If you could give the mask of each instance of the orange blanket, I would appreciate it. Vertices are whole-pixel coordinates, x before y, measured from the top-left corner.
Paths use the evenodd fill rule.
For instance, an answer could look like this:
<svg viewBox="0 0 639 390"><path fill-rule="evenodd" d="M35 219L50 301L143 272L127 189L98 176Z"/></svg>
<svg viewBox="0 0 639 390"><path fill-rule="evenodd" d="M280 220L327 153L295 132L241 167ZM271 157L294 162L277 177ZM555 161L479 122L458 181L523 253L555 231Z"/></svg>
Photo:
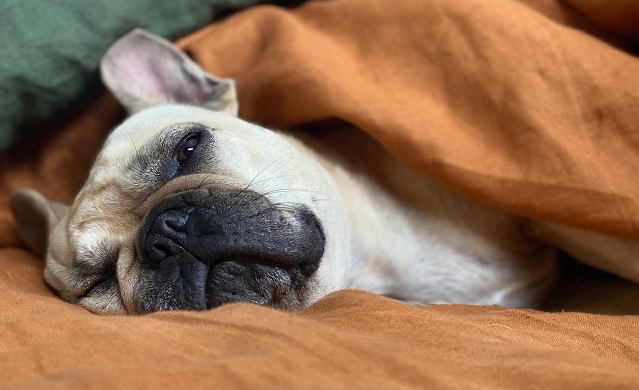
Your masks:
<svg viewBox="0 0 639 390"><path fill-rule="evenodd" d="M555 1L477 0L341 0L309 3L293 11L258 6L184 38L179 44L211 73L237 79L242 118L268 125L292 125L331 118L348 121L370 133L403 161L434 180L477 201L521 214L639 239L639 137L639 61L631 53L639 46L608 35L569 7ZM0 384L10 388L162 387L249 388L392 388L413 387L456 388L639 388L639 318L466 306L462 305L413 307L371 294L353 291L336 292L302 313L291 314L241 303L209 311L158 313L141 317L99 317L60 300L43 284L41 262L22 248L6 203L11 190L32 185L56 200L69 201L79 188L106 133L123 114L109 95L104 95L71 119L60 118L41 138L12 148L0 157ZM613 1L631 6L622 15L639 15L637 1ZM614 17L597 21L609 27Z"/></svg>

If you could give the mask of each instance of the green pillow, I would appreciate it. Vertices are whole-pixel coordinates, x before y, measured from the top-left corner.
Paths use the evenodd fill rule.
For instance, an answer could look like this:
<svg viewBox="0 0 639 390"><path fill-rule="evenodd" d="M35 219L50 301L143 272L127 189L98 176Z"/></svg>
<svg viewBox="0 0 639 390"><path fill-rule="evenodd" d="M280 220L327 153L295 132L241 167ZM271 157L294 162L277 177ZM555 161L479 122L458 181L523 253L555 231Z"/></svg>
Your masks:
<svg viewBox="0 0 639 390"><path fill-rule="evenodd" d="M221 10L256 4L258 0L118 0L101 1L93 0L9 0L0 2L0 93L0 149L5 148L17 135L32 136L32 131L40 131L46 119L61 112L68 112L100 90L98 67L100 57L114 40L136 27L140 27L170 39L175 39L211 22Z"/></svg>

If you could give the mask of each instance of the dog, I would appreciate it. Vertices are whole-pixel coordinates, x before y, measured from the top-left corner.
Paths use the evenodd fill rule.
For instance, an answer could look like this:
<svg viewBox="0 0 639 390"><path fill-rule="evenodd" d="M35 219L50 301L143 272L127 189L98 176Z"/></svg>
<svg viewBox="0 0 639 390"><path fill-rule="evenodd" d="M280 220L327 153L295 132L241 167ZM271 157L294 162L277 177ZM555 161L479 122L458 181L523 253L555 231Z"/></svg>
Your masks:
<svg viewBox="0 0 639 390"><path fill-rule="evenodd" d="M51 201L33 189L19 190L12 198L13 213L25 241L46 260L44 278L62 299L101 314L138 314L167 310L207 310L230 302L248 302L288 310L301 310L327 294L345 288L363 289L415 304L456 303L529 307L537 304L557 276L557 253L562 250L588 263L614 271L637 252L637 244L601 234L515 216L474 203L444 189L401 164L364 132L344 124L312 132L269 130L237 118L238 106L233 80L211 76L169 42L141 30L135 30L117 41L100 61L103 82L131 114L109 136L76 200L70 206Z"/></svg>

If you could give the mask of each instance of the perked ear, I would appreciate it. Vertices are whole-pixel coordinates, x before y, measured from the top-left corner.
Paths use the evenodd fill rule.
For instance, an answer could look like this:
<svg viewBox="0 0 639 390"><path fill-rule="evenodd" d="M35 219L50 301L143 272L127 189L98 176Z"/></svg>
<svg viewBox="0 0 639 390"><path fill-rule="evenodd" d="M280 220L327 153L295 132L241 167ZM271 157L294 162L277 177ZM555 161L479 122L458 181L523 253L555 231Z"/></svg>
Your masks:
<svg viewBox="0 0 639 390"><path fill-rule="evenodd" d="M22 189L15 192L11 198L11 208L19 230L23 238L35 253L44 259L46 254L49 236L52 230L62 218L68 214L69 210L69 206L61 203L49 200L43 195L36 190L28 189Z"/></svg>
<svg viewBox="0 0 639 390"><path fill-rule="evenodd" d="M190 104L228 113L237 117L238 107L234 81L230 79L221 79L205 72L183 52L166 40L140 29L135 29L115 42L102 58L100 67L102 80L119 101L131 114L155 105L170 103Z"/></svg>

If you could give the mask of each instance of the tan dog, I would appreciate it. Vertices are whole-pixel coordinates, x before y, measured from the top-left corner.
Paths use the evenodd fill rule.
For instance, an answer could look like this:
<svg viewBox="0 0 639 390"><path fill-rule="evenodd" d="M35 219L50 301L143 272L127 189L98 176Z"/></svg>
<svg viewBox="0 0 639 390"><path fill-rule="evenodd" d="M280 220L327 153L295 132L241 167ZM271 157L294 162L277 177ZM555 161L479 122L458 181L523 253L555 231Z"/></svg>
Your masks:
<svg viewBox="0 0 639 390"><path fill-rule="evenodd" d="M556 274L556 251L549 241L590 263L618 271L615 265L637 254L636 244L564 227L534 222L476 205L437 186L403 166L363 133L353 128L332 129L310 134L279 134L238 119L233 81L212 77L167 42L137 29L113 45L100 65L104 82L133 115L113 131L98 157L86 183L71 207L52 202L33 190L22 190L13 197L14 214L26 240L46 258L45 279L64 299L98 313L136 313L180 309L204 310L229 302L244 301L291 310L299 309L340 288L359 288L416 303L464 303L527 306L535 303Z"/></svg>

